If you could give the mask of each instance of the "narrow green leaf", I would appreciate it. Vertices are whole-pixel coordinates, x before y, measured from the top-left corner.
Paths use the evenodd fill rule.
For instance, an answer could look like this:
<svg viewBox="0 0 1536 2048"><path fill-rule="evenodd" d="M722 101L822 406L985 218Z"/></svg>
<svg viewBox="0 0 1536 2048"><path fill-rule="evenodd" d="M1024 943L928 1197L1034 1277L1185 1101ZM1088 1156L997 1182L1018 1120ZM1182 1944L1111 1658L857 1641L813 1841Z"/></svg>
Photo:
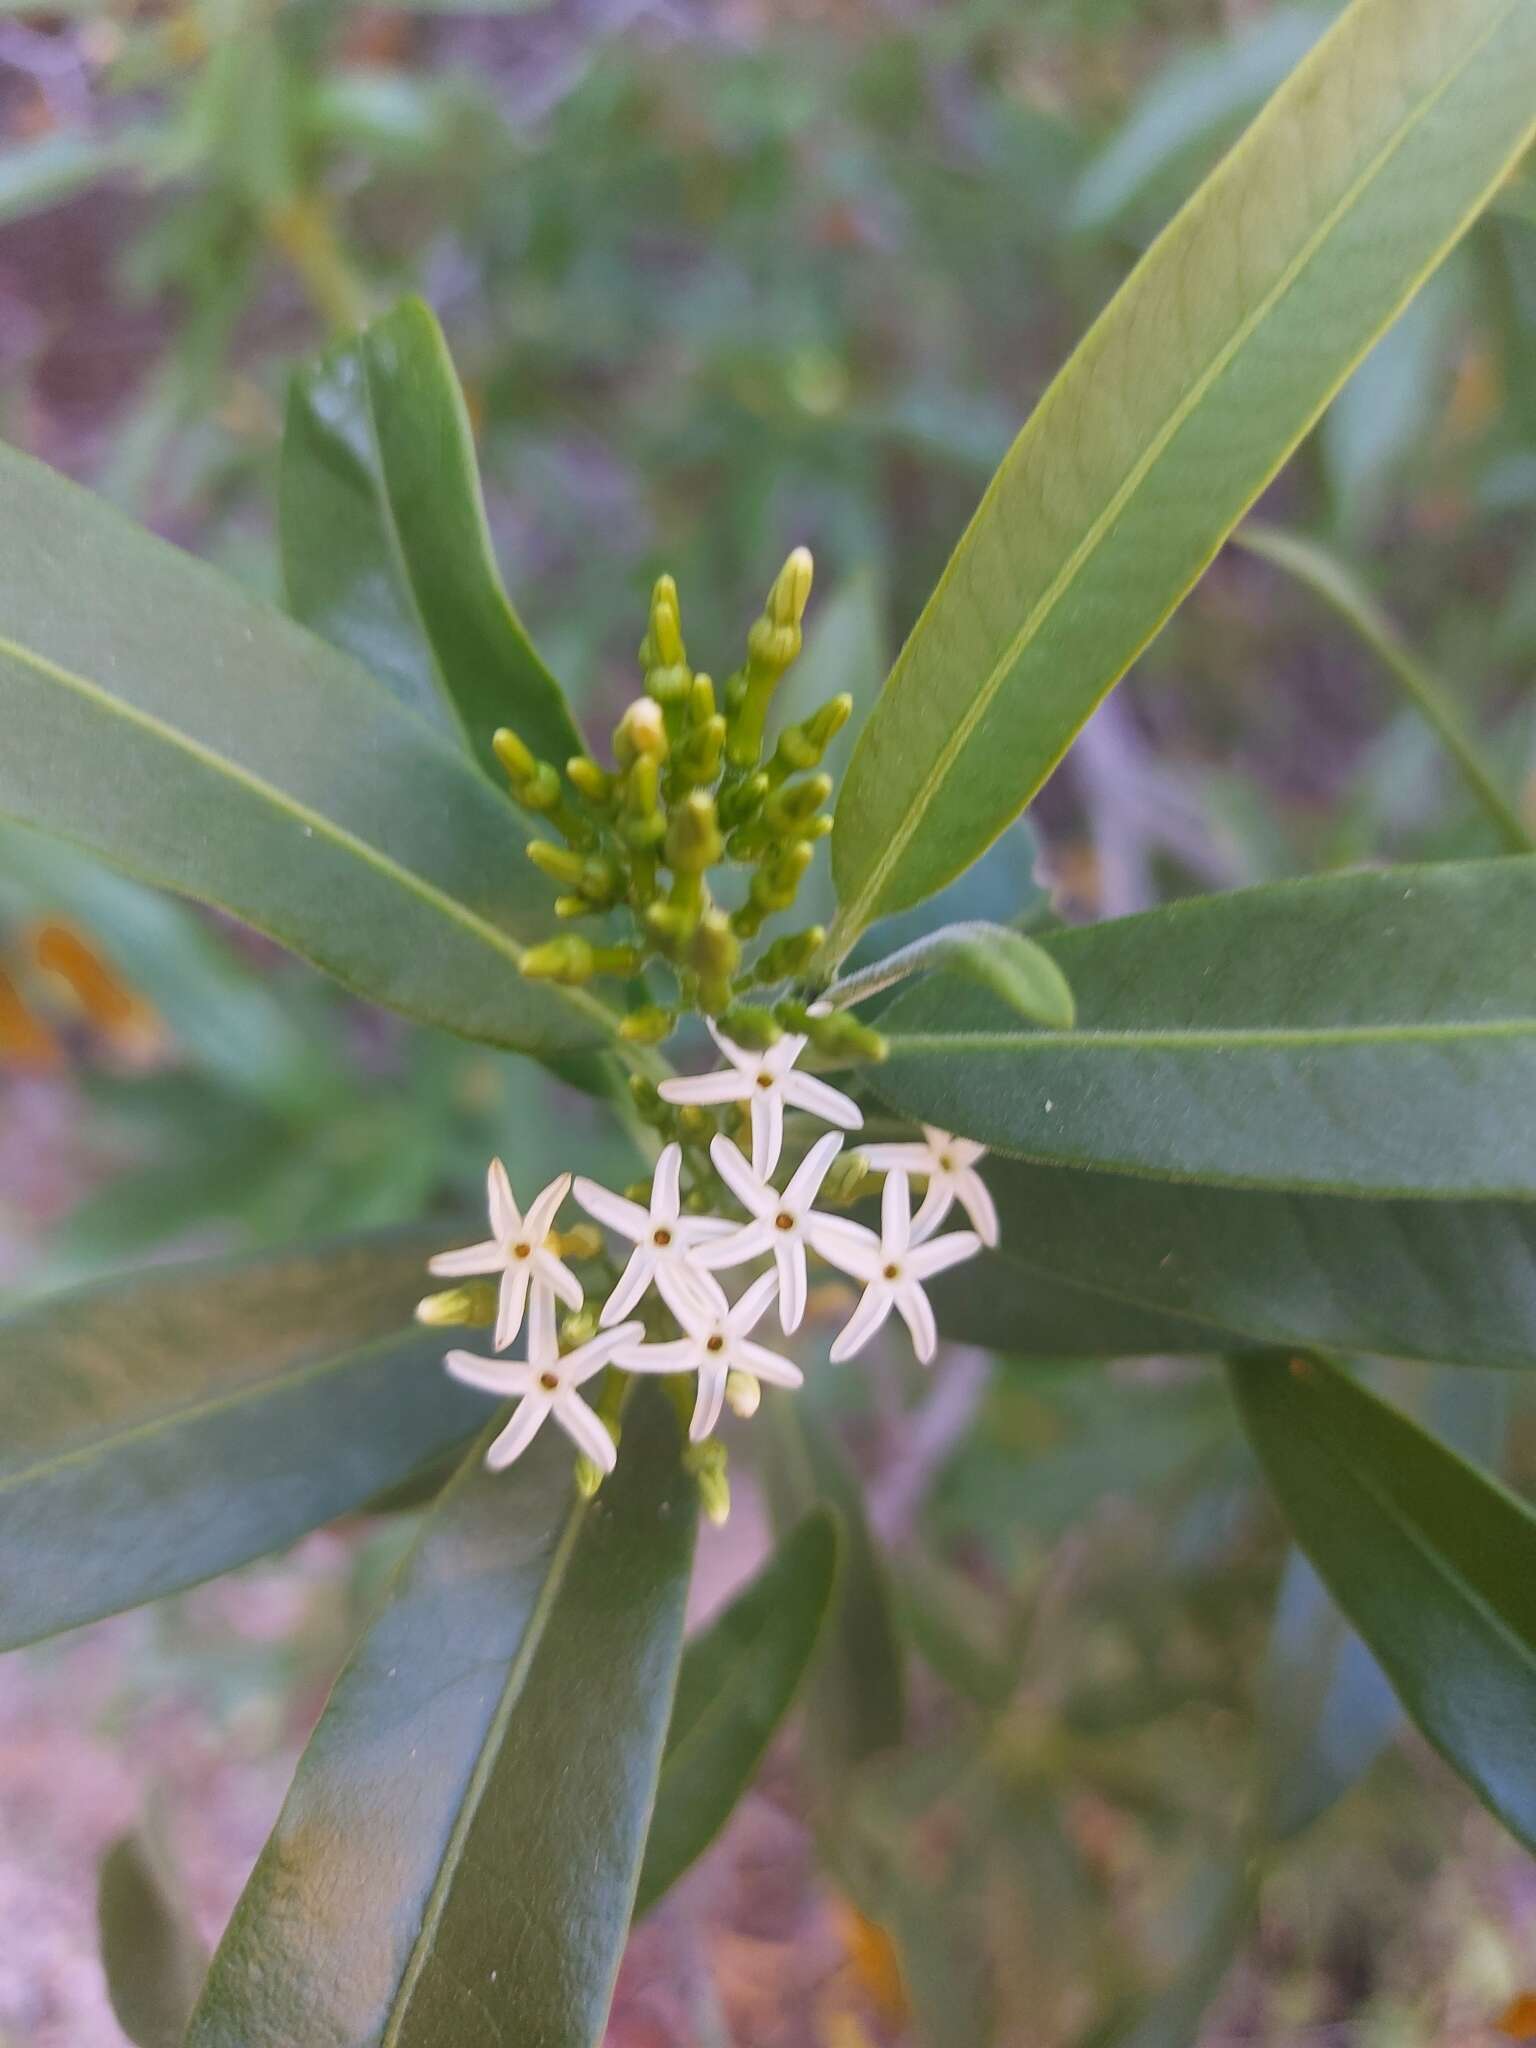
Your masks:
<svg viewBox="0 0 1536 2048"><path fill-rule="evenodd" d="M1238 544L1297 580L1326 602L1384 664L1442 742L1508 852L1518 854L1536 851L1536 842L1482 758L1478 745L1447 688L1407 648L1393 623L1347 566L1328 550L1304 536L1250 521L1235 537Z"/></svg>
<svg viewBox="0 0 1536 2048"><path fill-rule="evenodd" d="M806 1516L781 1545L767 1566L721 1615L690 1643L683 1657L635 1906L637 1917L654 1905L719 1832L750 1782L805 1673L831 1596L837 1556L837 1530L833 1516L819 1509Z"/></svg>
<svg viewBox="0 0 1536 2048"><path fill-rule="evenodd" d="M335 1688L220 1948L187 2037L187 2048L283 2048L297 2042L376 2048L492 2048L511 2041L547 2048L597 2048L627 1934L678 1662L694 1522L692 1485L681 1471L675 1423L661 1394L645 1386L629 1407L618 1468L592 1504L572 1496L570 1446L548 1429L511 1473L485 1473L477 1449L436 1507Z"/></svg>
<svg viewBox="0 0 1536 2048"><path fill-rule="evenodd" d="M1536 129L1536 15L1520 0L1354 0L1143 259L1054 382L1004 461L897 662L853 756L831 843L841 909L828 950L838 960L871 919L929 895L979 854L1042 785L1095 705L1157 631L1345 378L1474 218Z"/></svg>
<svg viewBox="0 0 1536 2048"><path fill-rule="evenodd" d="M523 857L517 813L466 760L348 659L43 466L0 447L0 814L72 840L137 876L225 908L315 962L360 994L470 1037L529 1051L570 1051L612 1039L613 1017L590 993L521 979L523 949L552 929L545 884Z"/></svg>
<svg viewBox="0 0 1536 2048"><path fill-rule="evenodd" d="M429 307L410 298L298 375L291 390L283 448L280 507L284 576L290 606L300 620L364 663L408 705L448 728L502 786L490 739L497 726L512 725L535 753L559 766L583 745L559 686L541 661L499 580L480 491L469 418L443 335Z"/></svg>
<svg viewBox="0 0 1536 2048"><path fill-rule="evenodd" d="M824 993L837 1008L855 1004L917 974L947 973L986 989L1031 1023L1058 1030L1071 1030L1076 1018L1071 990L1054 958L1026 935L996 924L976 921L949 925L837 980Z"/></svg>
<svg viewBox="0 0 1536 2048"><path fill-rule="evenodd" d="M159 1270L71 1293L0 1322L0 1380L6 1388L5 1429L0 1444L0 1548L26 1565L0 1579L0 1647L14 1646L176 1590L282 1546L401 1480L473 1430L483 1405L439 1370L444 1333L419 1331L410 1323L427 1256L444 1238L417 1228L312 1250Z"/></svg>
<svg viewBox="0 0 1536 2048"><path fill-rule="evenodd" d="M144 1834L132 1832L118 1839L107 1852L100 1869L97 1906L103 1968L114 2016L135 2048L179 2048L207 1968L207 1953L190 1922L180 1890L159 1846Z"/></svg>
<svg viewBox="0 0 1536 2048"><path fill-rule="evenodd" d="M1531 1768L1531 1729L1536 1723L1536 1514L1508 1490L1467 1463L1406 1418L1320 1359L1272 1353L1239 1358L1231 1366L1232 1385L1246 1429L1294 1534L1341 1608L1388 1674L1410 1718L1520 1841L1536 1847L1536 1775Z"/></svg>
<svg viewBox="0 0 1536 2048"><path fill-rule="evenodd" d="M860 1488L832 1437L808 1405L770 1394L763 1403L766 1428L763 1476L776 1528L785 1533L816 1505L829 1506L837 1517L840 1539L831 1607L810 1678L804 1749L821 1800L830 1808L847 1796L851 1769L901 1742L905 1719L904 1657L884 1564L864 1514Z"/></svg>
<svg viewBox="0 0 1536 2048"><path fill-rule="evenodd" d="M880 1017L892 1054L871 1080L880 1097L903 1112L1039 1162L1090 1166L1224 1185L1407 1196L1530 1196L1536 1193L1536 1153L1530 1109L1536 1088L1536 858L1351 873L1232 892L1086 928L1041 934L1039 941L1063 969L1078 1004L1077 1032L1021 1030L1001 1003L949 978L935 978L899 996Z"/></svg>
<svg viewBox="0 0 1536 2048"><path fill-rule="evenodd" d="M934 1282L932 1293L941 1328L950 1336L1020 1356L1050 1357L1222 1350L1233 1332L1252 1342L1292 1344L1519 1370L1536 1370L1536 1203L1384 1201L1210 1188L993 1159L984 1168L1001 1216L1001 1244L980 1269L961 1269Z"/></svg>

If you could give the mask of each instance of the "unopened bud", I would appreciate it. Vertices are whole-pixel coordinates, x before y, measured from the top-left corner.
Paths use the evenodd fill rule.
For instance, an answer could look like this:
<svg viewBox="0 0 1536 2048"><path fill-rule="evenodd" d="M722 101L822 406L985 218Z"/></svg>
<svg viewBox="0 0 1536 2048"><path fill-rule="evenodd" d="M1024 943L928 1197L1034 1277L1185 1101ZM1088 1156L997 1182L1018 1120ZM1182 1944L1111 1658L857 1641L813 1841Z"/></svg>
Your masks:
<svg viewBox="0 0 1536 2048"><path fill-rule="evenodd" d="M727 1374L725 1398L733 1413L743 1419L750 1419L758 1410L761 1400L761 1385L754 1375L733 1367Z"/></svg>
<svg viewBox="0 0 1536 2048"><path fill-rule="evenodd" d="M604 1239L597 1225L590 1223L579 1223L564 1231L553 1233L554 1243L551 1248L562 1259L579 1262L598 1258L604 1251ZM568 1343L578 1341L569 1337L569 1321L564 1327Z"/></svg>
<svg viewBox="0 0 1536 2048"><path fill-rule="evenodd" d="M763 821L776 836L794 837L812 820L832 794L833 782L829 775L822 773L783 785L764 804Z"/></svg>
<svg viewBox="0 0 1536 2048"><path fill-rule="evenodd" d="M825 1206L850 1207L867 1189L871 1171L861 1151L845 1151L837 1156L823 1181L818 1200Z"/></svg>
<svg viewBox="0 0 1536 2048"><path fill-rule="evenodd" d="M733 787L722 791L719 801L721 823L730 829L749 823L758 815L770 786L767 772L757 771Z"/></svg>
<svg viewBox="0 0 1536 2048"><path fill-rule="evenodd" d="M494 1284L474 1282L464 1286L427 1295L417 1305L414 1316L418 1322L432 1327L488 1324L496 1319L498 1291Z"/></svg>
<svg viewBox="0 0 1536 2048"><path fill-rule="evenodd" d="M628 1042L643 1045L659 1044L671 1036L676 1027L676 1013L655 1004L644 1006L626 1015L620 1022L619 1035Z"/></svg>
<svg viewBox="0 0 1536 2048"><path fill-rule="evenodd" d="M727 725L724 717L716 714L687 733L679 744L674 759L677 774L683 782L697 785L711 783L718 773L727 735Z"/></svg>
<svg viewBox="0 0 1536 2048"><path fill-rule="evenodd" d="M725 913L713 906L702 914L689 946L689 961L699 974L713 980L729 982L739 966L741 954L740 944Z"/></svg>
<svg viewBox="0 0 1536 2048"><path fill-rule="evenodd" d="M777 625L798 625L803 618L811 592L814 564L809 548L798 546L788 556L770 593L766 609L768 617Z"/></svg>
<svg viewBox="0 0 1536 2048"><path fill-rule="evenodd" d="M538 762L528 780L514 791L520 802L527 808L541 814L552 813L561 803L561 788L559 776L550 763Z"/></svg>
<svg viewBox="0 0 1536 2048"><path fill-rule="evenodd" d="M645 1075L633 1074L629 1077L628 1086L636 1110L643 1121L652 1124L660 1124L670 1120L670 1112L661 1099L656 1084Z"/></svg>
<svg viewBox="0 0 1536 2048"><path fill-rule="evenodd" d="M513 730L504 727L495 731L492 738L493 750L507 775L516 786L532 778L539 764L536 758Z"/></svg>
<svg viewBox="0 0 1536 2048"><path fill-rule="evenodd" d="M545 840L535 839L528 842L525 849L528 859L548 878L567 888L574 888L580 883L585 864L581 856L566 848Z"/></svg>
<svg viewBox="0 0 1536 2048"><path fill-rule="evenodd" d="M658 900L647 905L643 914L644 927L651 941L664 952L671 953L688 937L692 922L684 910L670 903Z"/></svg>
<svg viewBox="0 0 1536 2048"><path fill-rule="evenodd" d="M781 1027L769 1010L748 1004L735 1004L718 1018L718 1027L723 1034L737 1044L750 1050L766 1050L782 1036Z"/></svg>
<svg viewBox="0 0 1536 2048"><path fill-rule="evenodd" d="M574 1484L579 1497L588 1500L594 1499L601 1487L605 1475L599 1466L584 1454L577 1457L574 1472Z"/></svg>
<svg viewBox="0 0 1536 2048"><path fill-rule="evenodd" d="M607 854L589 855L582 863L577 886L580 893L590 902L599 907L607 908L616 902L622 893L624 878L616 861Z"/></svg>
<svg viewBox="0 0 1536 2048"><path fill-rule="evenodd" d="M561 1319L559 1330L561 1347L565 1350L575 1349L591 1340L597 1333L598 1325L596 1311L587 1306L570 1313Z"/></svg>
<svg viewBox="0 0 1536 2048"><path fill-rule="evenodd" d="M717 714L715 692L711 677L703 672L694 676L690 689L688 709L690 723L695 727L706 726Z"/></svg>
<svg viewBox="0 0 1536 2048"><path fill-rule="evenodd" d="M716 1119L703 1105L681 1105L677 1115L677 1125L680 1135L689 1143L696 1146L705 1144L717 1133ZM710 1206L706 1197L706 1208Z"/></svg>
<svg viewBox="0 0 1536 2048"><path fill-rule="evenodd" d="M665 860L675 873L701 874L721 857L723 846L713 798L702 792L695 792L675 808L669 821L665 842Z"/></svg>
<svg viewBox="0 0 1536 2048"><path fill-rule="evenodd" d="M586 939L571 935L546 942L525 952L520 969L526 978L551 981L563 985L578 985L590 980L596 968L594 949Z"/></svg>
<svg viewBox="0 0 1536 2048"><path fill-rule="evenodd" d="M605 807L613 796L614 778L594 760L585 755L576 755L566 762L566 776L576 790L594 806Z"/></svg>
<svg viewBox="0 0 1536 2048"><path fill-rule="evenodd" d="M813 1006L805 1027L813 1045L830 1056L851 1060L882 1062L888 1057L889 1042L882 1034L859 1021L848 1012L819 1015Z"/></svg>
<svg viewBox="0 0 1536 2048"><path fill-rule="evenodd" d="M629 703L615 730L614 739L615 757L622 766L628 766L641 756L660 761L666 758L669 745L661 706L650 696L642 696Z"/></svg>
<svg viewBox="0 0 1536 2048"><path fill-rule="evenodd" d="M728 1455L724 1446L715 1439L709 1439L701 1443L690 1445L683 1457L684 1468L691 1472L698 1487L701 1506L711 1522L720 1527L729 1518L730 1494L728 1475Z"/></svg>
<svg viewBox="0 0 1536 2048"><path fill-rule="evenodd" d="M753 978L763 985L792 978L802 973L823 945L826 935L824 926L814 925L800 932L783 936L767 947L755 966Z"/></svg>
<svg viewBox="0 0 1536 2048"><path fill-rule="evenodd" d="M563 920L594 916L599 914L600 908L585 897L577 895L561 895L554 900L553 908L556 916Z"/></svg>

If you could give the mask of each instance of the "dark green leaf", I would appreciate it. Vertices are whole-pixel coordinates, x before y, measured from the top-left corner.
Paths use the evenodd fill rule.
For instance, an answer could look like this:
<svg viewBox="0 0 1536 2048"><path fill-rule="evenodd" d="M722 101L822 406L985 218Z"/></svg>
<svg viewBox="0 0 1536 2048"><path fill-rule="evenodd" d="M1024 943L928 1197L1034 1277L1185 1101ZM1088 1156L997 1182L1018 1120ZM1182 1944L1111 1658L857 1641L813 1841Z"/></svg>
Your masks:
<svg viewBox="0 0 1536 2048"><path fill-rule="evenodd" d="M991 1159L984 1170L1001 1212L1001 1244L981 1268L960 1269L933 1284L940 1325L953 1337L1023 1356L1120 1355L1136 1352L1206 1352L1227 1348L1227 1332L1249 1339L1527 1370L1536 1368L1536 1203L1381 1201L1207 1188Z"/></svg>
<svg viewBox="0 0 1536 2048"><path fill-rule="evenodd" d="M468 415L441 330L427 305L411 298L299 375L292 388L283 447L281 522L284 575L290 606L299 619L362 661L410 706L452 730L500 786L504 779L490 744L497 726L511 725L537 755L560 766L583 745L559 687L539 657L499 581L482 502Z"/></svg>
<svg viewBox="0 0 1536 2048"><path fill-rule="evenodd" d="M1272 1352L1240 1358L1231 1367L1233 1388L1246 1428L1291 1528L1343 1612L1385 1669L1411 1718L1511 1831L1528 1846L1536 1846L1536 1777L1531 1768L1531 1729L1536 1723L1536 1516L1523 1502L1380 1400L1319 1359Z"/></svg>
<svg viewBox="0 0 1536 2048"><path fill-rule="evenodd" d="M841 978L827 989L825 996L839 1008L855 1004L918 974L947 973L985 989L1022 1017L1049 1029L1070 1030L1076 1020L1071 990L1052 956L1026 935L995 924L975 921L947 926Z"/></svg>
<svg viewBox="0 0 1536 2048"><path fill-rule="evenodd" d="M817 1504L830 1507L837 1517L840 1537L835 1585L830 1611L810 1677L804 1747L821 1799L832 1805L847 1795L849 1770L901 1741L904 1725L904 1660L884 1565L864 1515L860 1487L826 1428L806 1403L771 1394L764 1399L766 1434L763 1474L776 1527L786 1532Z"/></svg>
<svg viewBox="0 0 1536 2048"><path fill-rule="evenodd" d="M725 1612L690 1643L683 1658L635 1907L637 1917L655 1903L714 1838L746 1789L793 1698L814 1649L831 1594L838 1553L835 1518L819 1509L809 1514L785 1540L772 1560Z"/></svg>
<svg viewBox="0 0 1536 2048"><path fill-rule="evenodd" d="M103 1860L98 1883L98 1916L103 1967L112 2009L123 2031L138 2048L179 2048L207 1967L207 1953L191 1925L180 1890L158 1845L142 1833L129 1833L114 1843Z"/></svg>
<svg viewBox="0 0 1536 2048"><path fill-rule="evenodd" d="M331 2041L352 2048L597 2047L628 1928L677 1668L694 1521L692 1485L681 1470L672 1411L657 1391L643 1387L628 1410L619 1467L592 1504L572 1496L570 1447L550 1428L509 1474L483 1472L478 1449L426 1521L377 1618L338 1680L280 1816L215 1958L186 2048L280 2048Z"/></svg>
<svg viewBox="0 0 1536 2048"><path fill-rule="evenodd" d="M901 995L880 1017L892 1054L871 1085L902 1111L1036 1161L1109 1168L1188 1181L1359 1194L1518 1196L1536 1195L1536 1148L1530 1111L1536 1086L1536 858L1528 858L1348 874L1237 891L1082 929L1041 934L1040 942L1063 969L1078 1004L1077 1032L1021 1030L999 1002L951 979L935 978Z"/></svg>
<svg viewBox="0 0 1536 2048"><path fill-rule="evenodd" d="M1521 0L1354 0L1143 259L1051 386L1000 468L894 668L853 756L831 843L841 908L828 950L836 961L875 917L923 898L971 862L1042 785L1096 704L1150 640L1355 365L1475 217L1536 129L1536 18Z"/></svg>
<svg viewBox="0 0 1536 2048"><path fill-rule="evenodd" d="M73 840L138 876L227 909L319 964L359 993L465 1035L531 1051L570 1051L611 1038L611 1015L585 991L524 982L518 969L525 946L553 929L546 885L522 856L518 814L472 765L347 658L39 464L0 448L0 814Z"/></svg>
<svg viewBox="0 0 1536 2048"><path fill-rule="evenodd" d="M5 1386L5 1428L0 1443L0 1547L25 1565L0 1580L0 1647L25 1642L184 1587L282 1546L401 1480L473 1429L484 1404L438 1369L445 1340L410 1324L427 1256L445 1237L418 1229L323 1248L155 1271L67 1295L0 1322L0 1382Z"/></svg>

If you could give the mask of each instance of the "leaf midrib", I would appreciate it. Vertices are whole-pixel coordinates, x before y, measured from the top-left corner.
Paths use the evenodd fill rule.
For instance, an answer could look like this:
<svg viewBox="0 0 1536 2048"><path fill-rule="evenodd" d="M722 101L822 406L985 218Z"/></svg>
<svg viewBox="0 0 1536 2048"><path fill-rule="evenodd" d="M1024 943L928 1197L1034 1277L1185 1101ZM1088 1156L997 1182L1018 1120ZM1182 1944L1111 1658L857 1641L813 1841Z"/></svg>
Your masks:
<svg viewBox="0 0 1536 2048"><path fill-rule="evenodd" d="M1409 112L1341 196L1262 297L1191 384L1028 615L939 750L865 880L841 910L829 949L839 959L870 921L871 909L910 844L928 809L1026 646L1033 640L1181 428L1242 347L1268 318L1308 265L1418 125L1462 75L1509 18L1515 0L1510 0L1463 56ZM964 537L907 641L910 650L955 575ZM1335 24L1290 76L1294 79L1325 62L1340 25ZM967 528L972 531L1003 487L1007 456ZM1134 269L1100 317L1107 320L1136 273ZM905 648L886 686L890 690L908 664ZM1190 204L1198 205L1208 188L1201 187ZM1343 381L1348 365L1332 388Z"/></svg>
<svg viewBox="0 0 1536 2048"><path fill-rule="evenodd" d="M184 1427L189 1427L272 1396L289 1393L400 1345L414 1334L407 1325L377 1338L291 1368L278 1375L253 1381L227 1393L163 1410L144 1421L95 1436L86 1442L36 1460L13 1473L0 1475L0 1496L47 1478L71 1466L86 1464L139 1442Z"/></svg>
<svg viewBox="0 0 1536 2048"><path fill-rule="evenodd" d="M1308 1049L1327 1046L1458 1045L1471 1041L1536 1037L1536 1017L1414 1025L1381 1025L1301 1027L1232 1027L1047 1030L1024 1032L984 1031L889 1034L890 1059L916 1054L1079 1050L1102 1051L1138 1050L1216 1052L1227 1050Z"/></svg>
<svg viewBox="0 0 1536 2048"><path fill-rule="evenodd" d="M272 807L352 855L471 934L485 946L507 959L520 975L525 950L514 938L432 883L339 824L287 794L258 775L145 710L116 697L102 687L5 636L0 636L0 652L53 684L75 692L114 717L148 732L158 743L183 752L211 772L241 786ZM616 1040L615 1014L583 989L547 984L570 1007Z"/></svg>

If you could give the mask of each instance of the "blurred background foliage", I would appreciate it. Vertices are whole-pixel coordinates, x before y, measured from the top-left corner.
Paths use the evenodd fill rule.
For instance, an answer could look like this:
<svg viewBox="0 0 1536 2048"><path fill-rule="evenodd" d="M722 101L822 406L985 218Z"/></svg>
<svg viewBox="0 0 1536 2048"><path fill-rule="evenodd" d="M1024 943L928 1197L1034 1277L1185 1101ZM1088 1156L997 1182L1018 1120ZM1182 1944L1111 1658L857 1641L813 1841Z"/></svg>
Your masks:
<svg viewBox="0 0 1536 2048"><path fill-rule="evenodd" d="M296 361L408 289L441 315L471 400L493 533L509 589L594 734L629 695L649 581L674 572L695 657L722 672L788 546L810 543L819 572L799 691L871 697L992 469L1061 358L1162 223L1337 10L1248 0L568 0L463 13L306 0L200 0L202 4L0 8L0 431L255 586L280 596L273 506L287 382ZM820 1379L812 1415L854 1459L891 1568L912 1673L909 1724L829 1806L810 1743L779 1757L706 1869L636 1934L613 2023L614 2042L1179 2044L1476 2041L1536 1978L1536 1879L1421 1748L1400 1743L1390 1696L1261 1508L1217 1378L1167 1360L1130 1368L1012 1366L955 1352L942 1370ZM352 1002L265 944L18 831L0 839L0 1288L7 1303L151 1258L262 1245L452 1210L495 1148L533 1185L558 1163L626 1180L624 1134L539 1069L417 1030ZM1036 806L967 885L974 914L1114 915L1178 894L1366 861L1500 850L1416 705L1341 616L1265 558L1228 549ZM15 1930L0 1961L0 2042L114 2042L78 1901L105 1834L151 1778L167 1791L208 1930L216 1933L365 1593L403 1538L397 1517L8 1663L0 1719L12 1739L0 1888ZM1536 823L1536 176L1525 174L1362 366L1262 508L1345 563L1481 743L1509 807ZM1418 1371L1393 1386L1458 1441L1530 1484L1536 1428L1483 1374ZM750 1564L763 1510L744 1475L733 1530L704 1556L709 1601ZM97 1791L90 1811L59 1794L61 1725ZM811 1876L808 1816L833 1875Z"/></svg>

